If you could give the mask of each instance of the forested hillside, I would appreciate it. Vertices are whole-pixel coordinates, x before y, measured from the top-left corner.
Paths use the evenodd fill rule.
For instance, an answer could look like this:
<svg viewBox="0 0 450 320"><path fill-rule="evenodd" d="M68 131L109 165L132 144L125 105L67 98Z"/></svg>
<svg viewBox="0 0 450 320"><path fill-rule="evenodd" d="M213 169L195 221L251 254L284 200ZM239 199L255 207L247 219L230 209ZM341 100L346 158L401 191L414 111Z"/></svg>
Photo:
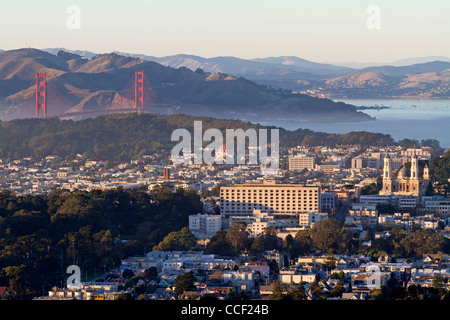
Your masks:
<svg viewBox="0 0 450 320"><path fill-rule="evenodd" d="M203 129L216 128L222 131L225 137L225 129L272 128L235 120L227 120L176 114L170 115L125 113L107 115L76 121L53 118L45 119L23 119L0 122L0 158L18 159L24 157L42 158L48 155L57 155L65 159L74 159L77 153L92 159L116 161L127 161L138 158L143 155L163 150L170 150L177 142L171 142L171 135L174 130L180 128L187 128L192 134L194 121L198 120L202 121ZM285 147L301 145L324 145L333 146L341 144L352 144L364 146L382 146L391 145L395 143L390 135L378 133L360 132L352 132L345 134L333 134L316 132L306 129L301 129L290 131L280 128L280 146Z"/></svg>

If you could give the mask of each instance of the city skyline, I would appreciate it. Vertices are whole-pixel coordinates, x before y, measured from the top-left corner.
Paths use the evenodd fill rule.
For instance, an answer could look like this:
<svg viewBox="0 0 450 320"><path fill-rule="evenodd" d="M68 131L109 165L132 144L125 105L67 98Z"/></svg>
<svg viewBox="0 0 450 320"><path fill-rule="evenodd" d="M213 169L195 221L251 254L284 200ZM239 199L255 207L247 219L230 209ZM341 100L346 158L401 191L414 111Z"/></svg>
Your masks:
<svg viewBox="0 0 450 320"><path fill-rule="evenodd" d="M330 303L330 315L341 314L335 301L362 300L409 301L425 311L422 301L442 302L443 307L450 298L450 44L450 3L442 0L419 1L355 0L270 0L146 0L63 0L17 1L3 0L0 16L0 300L69 301L139 301L146 311L161 307L165 315L237 315L277 316L307 313L301 300ZM398 308L403 316L415 308ZM271 305L274 300L284 300L282 305Z"/></svg>
<svg viewBox="0 0 450 320"><path fill-rule="evenodd" d="M3 32L1 49L8 50L26 47L43 48L62 47L72 50L86 50L98 53L119 51L157 56L180 54L190 54L204 57L231 56L248 59L276 56L294 56L317 62L335 63L356 62L390 62L406 58L430 56L450 56L450 43L443 40L450 37L450 24L446 15L450 8L448 3L436 0L424 4L420 2L356 1L352 0L336 3L330 1L304 2L285 0L274 3L267 1L226 2L197 0L186 3L179 0L167 1L153 1L142 3L130 0L125 7L124 2L115 1L91 3L85 0L52 2L48 0L37 3L22 3L6 2L0 15L0 28Z"/></svg>

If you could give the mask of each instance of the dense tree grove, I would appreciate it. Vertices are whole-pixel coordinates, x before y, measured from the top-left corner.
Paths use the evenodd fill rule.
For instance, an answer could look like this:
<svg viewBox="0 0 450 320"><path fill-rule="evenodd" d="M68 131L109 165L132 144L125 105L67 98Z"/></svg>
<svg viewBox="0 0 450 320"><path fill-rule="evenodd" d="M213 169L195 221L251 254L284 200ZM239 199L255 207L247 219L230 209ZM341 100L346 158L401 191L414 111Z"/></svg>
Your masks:
<svg viewBox="0 0 450 320"><path fill-rule="evenodd" d="M301 255L309 255L318 252L329 254L356 254L360 253L377 259L380 253L384 252L394 257L405 257L420 258L425 254L450 253L450 240L440 235L435 231L430 229L406 230L400 227L394 227L391 231L391 236L385 239L372 239L372 246L368 249L362 249L358 236L347 229L336 219L330 218L314 224L313 228L299 231L294 237L289 235L282 241L277 237L274 228L268 228L259 236L251 238L242 224L237 223L226 231L219 231L214 235L204 251L221 255L234 255L245 252L255 256L267 250L277 249L287 252L292 260Z"/></svg>
<svg viewBox="0 0 450 320"><path fill-rule="evenodd" d="M443 156L433 158L430 163L430 174L432 178L432 182L436 184L435 189L437 193L448 194L450 193L450 183L449 179L450 175L450 150L447 150Z"/></svg>
<svg viewBox="0 0 450 320"><path fill-rule="evenodd" d="M198 195L194 190L180 188L175 193L166 187L160 186L150 195L144 189L127 190L121 189L102 191L98 190L73 192L57 189L47 195L19 197L8 191L0 191L0 285L8 286L12 294L17 298L28 298L37 293L41 293L43 286L47 288L60 284L66 276L65 269L68 265L77 264L84 272L103 271L120 265L121 260L133 255L141 255L149 251L169 234L185 227L188 223L188 215L201 212L202 204Z"/></svg>
<svg viewBox="0 0 450 320"><path fill-rule="evenodd" d="M392 228L390 237L386 239L377 239L372 241L371 249L365 253L371 256L378 256L380 252L385 252L395 257L410 257L421 258L425 254L450 253L450 241L446 238L440 235L434 230L429 229L407 230L397 226Z"/></svg>
<svg viewBox="0 0 450 320"><path fill-rule="evenodd" d="M115 161L127 161L162 150L169 150L177 143L170 140L173 130L184 127L192 133L195 120L202 121L203 129L216 128L222 131L225 136L225 129L249 129L274 128L233 120L226 120L177 114L167 115L124 113L107 115L76 121L52 118L46 119L25 119L6 121L0 121L0 158L19 159L25 157L33 157L39 159L48 155L56 155L68 160L74 159L77 154L91 159ZM316 132L306 129L299 129L295 131L290 131L280 128L280 145L286 147L300 145L328 145L351 144L365 146L373 145L382 146L396 144L391 136L386 134L363 132L352 132L340 135Z"/></svg>

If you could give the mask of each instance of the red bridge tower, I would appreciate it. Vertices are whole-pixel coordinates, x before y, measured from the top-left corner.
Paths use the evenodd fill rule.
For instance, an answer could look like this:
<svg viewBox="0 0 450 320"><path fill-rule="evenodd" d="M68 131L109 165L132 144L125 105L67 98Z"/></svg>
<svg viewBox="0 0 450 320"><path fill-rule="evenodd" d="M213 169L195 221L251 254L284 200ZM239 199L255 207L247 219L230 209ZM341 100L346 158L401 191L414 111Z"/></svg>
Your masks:
<svg viewBox="0 0 450 320"><path fill-rule="evenodd" d="M36 116L38 119L39 115L39 109L42 108L44 112L44 119L46 116L46 109L47 105L46 98L46 74L44 73L37 73L36 76Z"/></svg>
<svg viewBox="0 0 450 320"><path fill-rule="evenodd" d="M144 107L144 72L142 71L135 71L135 109L141 108L143 111Z"/></svg>

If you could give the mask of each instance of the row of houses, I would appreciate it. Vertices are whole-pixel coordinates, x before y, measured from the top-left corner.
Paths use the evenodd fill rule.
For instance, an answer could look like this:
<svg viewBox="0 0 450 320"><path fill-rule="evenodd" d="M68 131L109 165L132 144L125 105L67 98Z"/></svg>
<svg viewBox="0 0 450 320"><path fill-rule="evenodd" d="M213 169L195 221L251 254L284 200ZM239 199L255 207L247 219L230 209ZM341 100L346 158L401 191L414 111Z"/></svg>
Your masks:
<svg viewBox="0 0 450 320"><path fill-rule="evenodd" d="M302 283L309 299L314 299L311 289L314 284L319 286L323 292L332 292L339 283L344 289L340 296L331 299L366 299L372 290L394 283L401 286L420 285L424 287L434 286L434 279L438 275L444 279L450 279L450 258L446 256L426 256L422 259L410 260L397 258L394 262L387 254L382 254L376 262L369 257L354 255L319 255L300 256L290 267L283 267L283 253L273 249L257 260L244 256L225 258L193 251L157 251L148 253L145 257L133 257L123 260L120 272L131 270L137 275L151 267L157 268L158 277L152 280L139 279L134 286L124 287L128 280L123 278L110 279L106 282L82 283L80 289L62 288L53 288L48 292L48 296L38 298L49 300L114 300L122 293L126 292L138 296L134 288L141 286L151 286L155 288L153 292L144 294L145 298L158 300L177 299L184 297L197 298L205 296L214 296L222 300L231 292L245 292L250 299L271 299L276 281L280 281L287 288L294 288ZM175 280L177 276L192 271L195 277L194 289L180 297L176 292ZM450 290L449 282L443 281L443 289Z"/></svg>
<svg viewBox="0 0 450 320"><path fill-rule="evenodd" d="M390 214L379 214L375 204L360 204L358 203L353 205L349 211L349 215L345 217L345 224L355 229L363 229L376 228L378 225L387 227L395 225L397 226L401 226L407 229L413 229L417 228L424 229L437 229L440 225L445 226L448 224L448 217L434 214L412 215L408 212L398 212Z"/></svg>

